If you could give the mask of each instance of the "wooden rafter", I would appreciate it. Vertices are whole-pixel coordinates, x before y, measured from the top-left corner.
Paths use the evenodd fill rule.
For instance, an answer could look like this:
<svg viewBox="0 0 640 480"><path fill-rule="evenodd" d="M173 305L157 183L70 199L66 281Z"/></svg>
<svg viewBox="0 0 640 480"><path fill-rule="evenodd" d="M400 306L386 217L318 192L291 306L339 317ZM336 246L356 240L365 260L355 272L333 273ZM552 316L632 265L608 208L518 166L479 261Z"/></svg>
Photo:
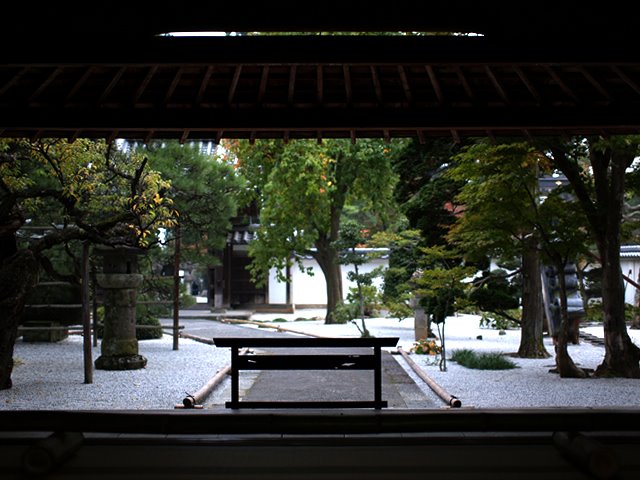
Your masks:
<svg viewBox="0 0 640 480"><path fill-rule="evenodd" d="M425 69L427 73L432 87L436 96L438 105L443 105L445 101L441 86L436 74L432 66L426 64Z"/></svg>
<svg viewBox="0 0 640 480"><path fill-rule="evenodd" d="M165 94L163 101L163 105L167 105L170 99L173 95L181 79L184 69L183 67L179 67L176 72L170 85Z"/></svg>
<svg viewBox="0 0 640 480"><path fill-rule="evenodd" d="M323 70L323 66L319 64L316 68L316 97L318 105L321 105L323 102L324 87Z"/></svg>
<svg viewBox="0 0 640 480"><path fill-rule="evenodd" d="M465 92L469 99L473 101L475 100L475 96L469 84L467 79L462 70L461 67L457 66L456 65L455 70L458 78Z"/></svg>
<svg viewBox="0 0 640 480"><path fill-rule="evenodd" d="M538 90L524 72L519 66L513 66L514 70L517 74L520 79L524 84L529 92L535 100L536 104L539 105L542 103L541 96Z"/></svg>
<svg viewBox="0 0 640 480"><path fill-rule="evenodd" d="M289 76L287 96L287 101L288 105L293 104L295 92L295 88L297 69L297 65L291 65L289 72Z"/></svg>
<svg viewBox="0 0 640 480"><path fill-rule="evenodd" d="M580 104L581 102L572 90L562 79L552 66L548 65L544 68L552 78L555 83L561 88L561 90L577 104Z"/></svg>
<svg viewBox="0 0 640 480"><path fill-rule="evenodd" d="M267 88L269 73L269 66L265 65L262 70L258 91L257 102L259 104L263 103L264 96Z"/></svg>
<svg viewBox="0 0 640 480"><path fill-rule="evenodd" d="M111 92L122 76L127 69L124 67L120 67L116 72L107 86L103 91L97 103L101 105Z"/></svg>
<svg viewBox="0 0 640 480"><path fill-rule="evenodd" d="M25 74L29 72L30 68L28 67L24 67L18 72L8 81L0 88L0 96L4 95L12 86L16 85Z"/></svg>
<svg viewBox="0 0 640 480"><path fill-rule="evenodd" d="M147 72L147 73L136 91L132 100L134 106L138 103L158 69L158 65L152 65Z"/></svg>
<svg viewBox="0 0 640 480"><path fill-rule="evenodd" d="M233 77L230 84L227 97L227 104L230 105L232 104L235 94L242 70L242 65L237 65L234 71Z"/></svg>
<svg viewBox="0 0 640 480"><path fill-rule="evenodd" d="M612 101L612 97L609 93L595 77L585 68L579 65L578 70L587 80L603 97L609 101Z"/></svg>
<svg viewBox="0 0 640 480"><path fill-rule="evenodd" d="M67 94L63 104L67 104L86 83L94 71L95 67L92 66L86 69L85 69L82 75Z"/></svg>
<svg viewBox="0 0 640 480"><path fill-rule="evenodd" d="M213 74L214 68L211 64L206 69L201 82L200 81L200 86L197 93L194 104L198 106L201 104L210 81Z"/></svg>
<svg viewBox="0 0 640 480"><path fill-rule="evenodd" d="M47 77L33 93L29 99L29 103L33 102L37 98L55 79L62 71L62 67L56 67Z"/></svg>
<svg viewBox="0 0 640 480"><path fill-rule="evenodd" d="M511 103L503 87L498 79L489 65L485 65L485 71L491 82L498 93L500 97L506 105L510 105Z"/></svg>
<svg viewBox="0 0 640 480"><path fill-rule="evenodd" d="M349 65L343 65L343 71L345 91L346 101L347 105L351 105L352 101L353 92L352 87L351 77Z"/></svg>
<svg viewBox="0 0 640 480"><path fill-rule="evenodd" d="M382 89L379 77L375 65L370 65L370 71L375 91L378 104L383 104L383 98Z"/></svg>
<svg viewBox="0 0 640 480"><path fill-rule="evenodd" d="M413 97L410 85L404 68L402 65L398 65L397 70L398 70L398 74L400 78L403 89L407 102L411 105L413 102Z"/></svg>
<svg viewBox="0 0 640 480"><path fill-rule="evenodd" d="M634 81L619 67L614 65L610 67L623 81L625 83L638 94L640 95L640 85Z"/></svg>

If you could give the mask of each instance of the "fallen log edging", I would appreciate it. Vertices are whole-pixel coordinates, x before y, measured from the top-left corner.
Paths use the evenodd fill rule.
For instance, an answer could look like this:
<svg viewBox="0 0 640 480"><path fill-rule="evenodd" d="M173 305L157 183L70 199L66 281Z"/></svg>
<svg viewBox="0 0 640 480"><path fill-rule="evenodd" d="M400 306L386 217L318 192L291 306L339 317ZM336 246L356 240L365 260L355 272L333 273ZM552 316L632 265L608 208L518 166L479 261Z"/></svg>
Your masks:
<svg viewBox="0 0 640 480"><path fill-rule="evenodd" d="M184 398L181 405L179 404L174 407L187 409L200 408L205 399L208 397L211 392L229 373L231 369L231 365L227 365L221 369L203 386L199 390L193 394L187 394ZM186 338L203 343L211 345L215 345L212 339L184 333L179 334L182 338ZM246 348L239 352L240 355L245 355L250 350Z"/></svg>
<svg viewBox="0 0 640 480"><path fill-rule="evenodd" d="M319 338L327 338L327 337L320 335L289 328L276 324L249 320L231 319L222 319L221 321L224 323L234 323L255 325L264 328L270 328L275 329L280 332L285 332L298 334L308 336Z"/></svg>
<svg viewBox="0 0 640 480"><path fill-rule="evenodd" d="M397 350L414 371L441 399L451 407L456 408L460 408L462 404L460 399L448 393L421 369L400 346Z"/></svg>

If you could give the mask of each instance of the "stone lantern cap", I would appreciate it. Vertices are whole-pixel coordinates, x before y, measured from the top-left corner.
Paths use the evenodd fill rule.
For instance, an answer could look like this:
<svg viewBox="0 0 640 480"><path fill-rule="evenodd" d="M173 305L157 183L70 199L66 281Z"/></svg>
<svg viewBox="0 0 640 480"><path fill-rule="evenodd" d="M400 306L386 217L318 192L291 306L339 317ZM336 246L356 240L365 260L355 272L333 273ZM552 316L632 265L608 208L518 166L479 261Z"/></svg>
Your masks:
<svg viewBox="0 0 640 480"><path fill-rule="evenodd" d="M94 248L94 254L103 257L103 273L108 274L133 274L138 273L138 257L147 253L145 249L127 246L99 246Z"/></svg>

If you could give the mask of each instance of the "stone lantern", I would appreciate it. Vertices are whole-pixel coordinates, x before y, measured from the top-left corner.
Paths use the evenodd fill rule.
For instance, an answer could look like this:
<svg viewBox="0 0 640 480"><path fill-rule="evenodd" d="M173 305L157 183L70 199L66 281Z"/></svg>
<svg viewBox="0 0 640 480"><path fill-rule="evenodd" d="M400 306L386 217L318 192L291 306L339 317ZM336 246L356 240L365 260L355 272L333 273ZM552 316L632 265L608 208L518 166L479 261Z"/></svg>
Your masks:
<svg viewBox="0 0 640 480"><path fill-rule="evenodd" d="M423 340L432 336L429 323L429 318L421 304L422 296L416 294L411 299L410 304L414 311L414 337L416 341ZM421 269L416 270L412 276L412 281L417 280L423 274Z"/></svg>
<svg viewBox="0 0 640 480"><path fill-rule="evenodd" d="M95 369L110 370L131 370L144 368L148 359L138 354L138 341L136 337L136 306L137 290L141 287L143 280L143 275L138 272L138 257L146 252L141 249L126 247L103 247L94 249L95 254L103 257L103 272L96 275L96 282L104 291L104 331L101 346L101 356L95 360Z"/></svg>

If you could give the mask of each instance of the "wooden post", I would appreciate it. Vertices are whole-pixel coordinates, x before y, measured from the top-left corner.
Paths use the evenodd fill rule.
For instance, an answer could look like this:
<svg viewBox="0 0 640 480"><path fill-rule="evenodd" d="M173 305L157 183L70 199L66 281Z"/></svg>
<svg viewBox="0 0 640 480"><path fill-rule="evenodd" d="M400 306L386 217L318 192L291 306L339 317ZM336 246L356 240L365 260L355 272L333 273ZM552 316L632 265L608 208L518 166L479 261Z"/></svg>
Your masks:
<svg viewBox="0 0 640 480"><path fill-rule="evenodd" d="M94 269L91 281L92 289L92 316L93 336L92 334L93 342L93 347L98 347L98 314L97 287L97 283L95 279L96 272L94 267Z"/></svg>
<svg viewBox="0 0 640 480"><path fill-rule="evenodd" d="M181 242L181 233L179 224L175 228L175 233L174 270L173 308L173 350L179 350L179 313L180 291L180 277L179 272L180 268Z"/></svg>
<svg viewBox="0 0 640 480"><path fill-rule="evenodd" d="M83 331L83 347L85 384L89 384L93 383L93 371L92 348L91 324L89 286L90 281L89 274L89 253L90 245L86 240L83 244L82 271L82 309Z"/></svg>

